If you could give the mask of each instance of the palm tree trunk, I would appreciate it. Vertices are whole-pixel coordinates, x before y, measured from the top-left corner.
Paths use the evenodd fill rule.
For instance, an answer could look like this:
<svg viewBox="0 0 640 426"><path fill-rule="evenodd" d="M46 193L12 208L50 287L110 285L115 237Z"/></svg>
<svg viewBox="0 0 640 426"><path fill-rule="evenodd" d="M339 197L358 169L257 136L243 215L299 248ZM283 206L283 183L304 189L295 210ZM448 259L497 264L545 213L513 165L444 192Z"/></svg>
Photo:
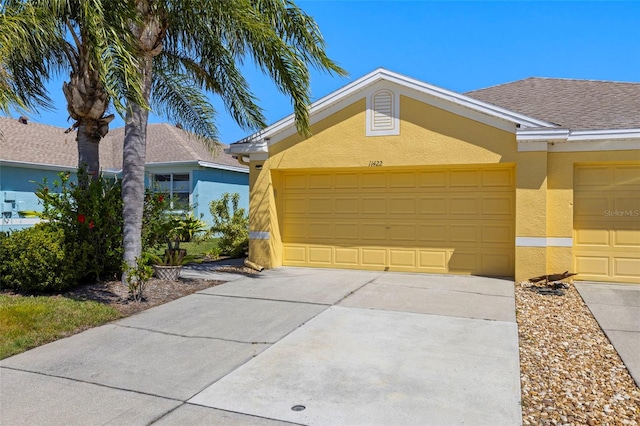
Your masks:
<svg viewBox="0 0 640 426"><path fill-rule="evenodd" d="M78 147L78 167L86 170L88 176L96 178L100 170L99 151L99 143L102 138L94 132L89 129L90 125L84 123L78 126L76 139ZM79 182L84 188L89 183L87 182Z"/></svg>
<svg viewBox="0 0 640 426"><path fill-rule="evenodd" d="M144 178L146 154L146 134L149 110L135 103L131 103L127 110L123 151L123 178L122 183L123 217L124 222L123 233L124 254L122 259L131 267L135 267L137 258L141 255L141 239L143 208L145 185ZM140 58L143 83L143 94L147 100L150 94L152 79L152 57ZM123 275L122 281L126 286L126 276Z"/></svg>

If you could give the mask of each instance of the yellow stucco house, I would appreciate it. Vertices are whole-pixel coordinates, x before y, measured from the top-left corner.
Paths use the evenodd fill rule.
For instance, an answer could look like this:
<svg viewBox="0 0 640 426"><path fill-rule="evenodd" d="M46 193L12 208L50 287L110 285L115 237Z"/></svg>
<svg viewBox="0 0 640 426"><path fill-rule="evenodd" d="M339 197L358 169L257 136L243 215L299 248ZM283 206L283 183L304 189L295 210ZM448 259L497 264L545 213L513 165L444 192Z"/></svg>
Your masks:
<svg viewBox="0 0 640 426"><path fill-rule="evenodd" d="M227 151L250 166L250 260L269 269L280 265L515 277L517 281L543 274L568 270L578 273L577 279L640 284L640 84L595 81L531 78L463 94L456 93L380 68L312 104L310 111L313 135L307 139L297 134L292 115L233 145Z"/></svg>

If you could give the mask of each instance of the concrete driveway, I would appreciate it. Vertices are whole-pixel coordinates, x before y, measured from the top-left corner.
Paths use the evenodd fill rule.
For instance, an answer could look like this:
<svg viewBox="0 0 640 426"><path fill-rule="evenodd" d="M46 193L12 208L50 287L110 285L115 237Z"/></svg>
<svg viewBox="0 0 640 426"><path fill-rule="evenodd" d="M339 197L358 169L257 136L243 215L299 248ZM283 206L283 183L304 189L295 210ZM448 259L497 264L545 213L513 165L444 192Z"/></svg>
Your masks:
<svg viewBox="0 0 640 426"><path fill-rule="evenodd" d="M168 424L272 425L281 424L328 425L446 425L465 424L518 425L521 421L518 343L512 282L500 279L300 268L277 268L253 277L234 276L231 281L142 313L0 361L0 424ZM214 278L216 272L194 271Z"/></svg>
<svg viewBox="0 0 640 426"><path fill-rule="evenodd" d="M640 286L632 284L614 284L590 282L575 283L575 286L595 318L617 351L637 385L640 386Z"/></svg>

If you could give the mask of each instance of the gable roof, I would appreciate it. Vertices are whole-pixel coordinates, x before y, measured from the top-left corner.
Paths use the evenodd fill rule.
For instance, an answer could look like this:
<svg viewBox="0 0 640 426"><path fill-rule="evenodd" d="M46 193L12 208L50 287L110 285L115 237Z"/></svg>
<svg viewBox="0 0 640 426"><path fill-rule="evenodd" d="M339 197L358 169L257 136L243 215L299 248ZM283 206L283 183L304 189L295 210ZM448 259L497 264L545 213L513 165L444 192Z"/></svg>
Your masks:
<svg viewBox="0 0 640 426"><path fill-rule="evenodd" d="M76 132L66 133L64 128L32 122L24 124L12 118L0 117L0 161L27 163L57 167L76 168L78 159L76 137ZM212 153L190 133L165 123L149 124L147 130L147 165L158 163L195 163L208 167L231 168L240 171L248 171L247 167L238 163L238 161L223 151L225 146ZM110 131L100 143L100 160L102 170L120 170L122 166L122 151L124 136L124 128L118 128Z"/></svg>
<svg viewBox="0 0 640 426"><path fill-rule="evenodd" d="M539 142L543 145L529 146L528 150L546 150L545 141L582 142L595 142L610 141L597 149L636 149L640 144L640 83L623 83L603 81L531 78L461 94L444 89L380 68L313 103L310 107L310 122L313 124L366 95L373 85L381 82L395 84L400 93L444 110L515 133L518 142ZM264 129L230 145L226 152L256 160L268 158L269 146L296 133L294 116L290 115ZM575 149L577 145L569 144L561 149Z"/></svg>
<svg viewBox="0 0 640 426"><path fill-rule="evenodd" d="M531 77L525 79L464 93L469 97L504 108L554 123L564 128L575 130L592 130L640 128L640 83L632 83L605 81Z"/></svg>
<svg viewBox="0 0 640 426"><path fill-rule="evenodd" d="M366 90L375 84L383 81L391 83L415 97L443 109L482 120L487 119L507 124L514 128L519 127L529 128L554 127L552 123L517 112L429 84L385 69L379 68L313 103L309 109L311 125L339 109L335 107L345 105L362 97L356 95ZM295 133L295 125L293 113L266 128L246 138L231 145L230 151L235 153L256 152L261 151L262 140L267 140L272 144Z"/></svg>

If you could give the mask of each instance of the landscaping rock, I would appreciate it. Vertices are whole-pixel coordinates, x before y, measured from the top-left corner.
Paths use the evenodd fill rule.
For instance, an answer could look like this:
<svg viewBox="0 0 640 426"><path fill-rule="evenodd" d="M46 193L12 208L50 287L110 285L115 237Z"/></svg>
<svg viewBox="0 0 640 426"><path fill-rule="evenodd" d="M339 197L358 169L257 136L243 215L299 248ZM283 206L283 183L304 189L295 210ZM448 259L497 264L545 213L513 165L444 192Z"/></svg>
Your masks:
<svg viewBox="0 0 640 426"><path fill-rule="evenodd" d="M640 391L615 350L572 284L567 285L562 295L530 290L534 285L527 283L516 284L515 292L516 302L516 316L519 330L523 425L638 425L640 421Z"/></svg>

